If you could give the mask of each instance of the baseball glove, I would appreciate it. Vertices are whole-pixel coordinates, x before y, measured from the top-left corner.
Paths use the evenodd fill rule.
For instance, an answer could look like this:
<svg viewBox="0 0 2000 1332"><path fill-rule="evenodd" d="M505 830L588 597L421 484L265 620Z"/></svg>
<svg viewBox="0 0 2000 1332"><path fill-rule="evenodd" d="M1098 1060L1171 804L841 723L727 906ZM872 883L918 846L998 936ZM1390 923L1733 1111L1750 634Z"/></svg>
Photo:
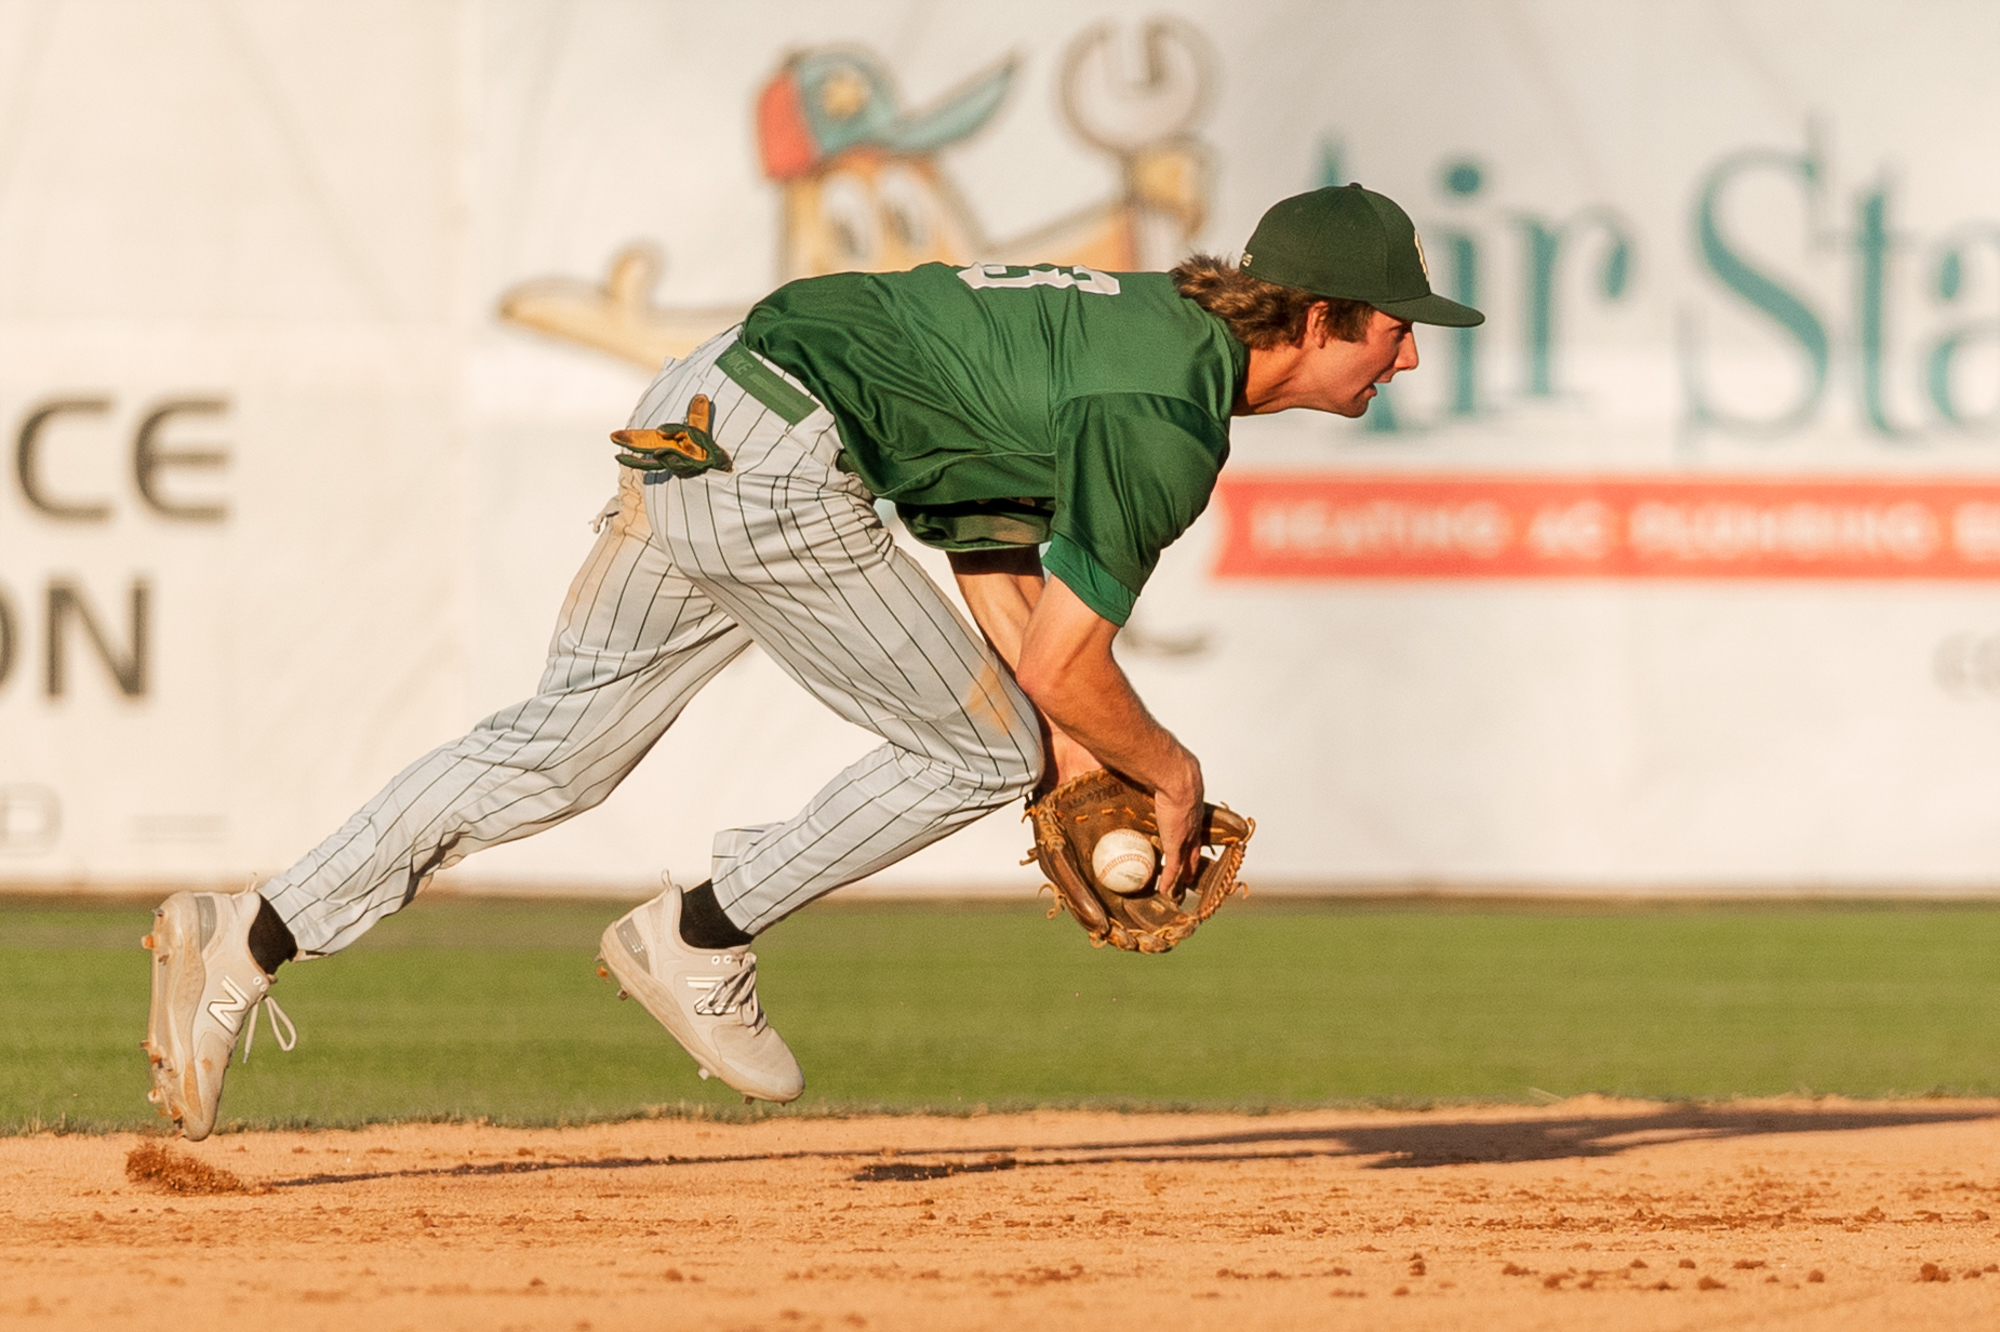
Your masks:
<svg viewBox="0 0 2000 1332"><path fill-rule="evenodd" d="M1072 779L1030 803L1027 810L1037 842L1026 862L1038 861L1055 896L1050 918L1066 909L1087 932L1093 945L1150 953L1166 952L1190 935L1236 890L1249 891L1236 878L1255 823L1221 806L1205 805L1204 846L1194 877L1183 874L1169 894L1158 892L1159 867L1145 886L1129 896L1100 886L1092 865L1097 840L1114 829L1136 830L1152 842L1157 857L1160 844L1152 797L1110 770L1098 770Z"/></svg>
<svg viewBox="0 0 2000 1332"><path fill-rule="evenodd" d="M687 422L669 423L653 429L626 429L613 432L610 437L619 448L618 463L641 472L667 472L676 477L692 477L710 470L730 471L733 467L728 455L709 433L713 406L707 396L696 393L689 404Z"/></svg>

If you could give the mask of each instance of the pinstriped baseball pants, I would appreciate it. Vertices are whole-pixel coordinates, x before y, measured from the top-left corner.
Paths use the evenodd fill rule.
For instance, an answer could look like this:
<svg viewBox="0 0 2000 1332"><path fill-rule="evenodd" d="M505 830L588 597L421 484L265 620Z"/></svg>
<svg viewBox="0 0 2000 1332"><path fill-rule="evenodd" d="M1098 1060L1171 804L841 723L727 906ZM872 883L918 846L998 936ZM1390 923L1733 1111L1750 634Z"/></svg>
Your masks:
<svg viewBox="0 0 2000 1332"><path fill-rule="evenodd" d="M431 876L475 851L546 829L603 801L666 731L695 692L753 642L835 713L882 736L885 743L839 774L790 820L723 831L713 838L712 878L718 899L735 923L754 934L823 893L887 866L1029 790L1042 771L1039 725L1033 709L987 645L881 525L865 485L835 465L841 444L832 416L821 406L792 426L714 366L736 335L730 331L660 372L631 417L634 428L682 420L696 392L712 399L714 437L732 459L732 470L686 479L624 471L592 552L568 592L537 693L410 765L320 846L261 888L308 956L335 952L414 898Z"/></svg>

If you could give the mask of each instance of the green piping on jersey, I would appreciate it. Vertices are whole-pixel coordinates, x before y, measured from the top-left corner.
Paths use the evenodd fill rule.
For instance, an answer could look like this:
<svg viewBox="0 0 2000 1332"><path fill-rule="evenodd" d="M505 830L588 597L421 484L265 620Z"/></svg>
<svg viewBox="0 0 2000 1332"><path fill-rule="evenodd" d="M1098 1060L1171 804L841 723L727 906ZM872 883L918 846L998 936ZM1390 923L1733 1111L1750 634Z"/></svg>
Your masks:
<svg viewBox="0 0 2000 1332"><path fill-rule="evenodd" d="M1137 595L1115 579L1081 547L1064 536L1056 534L1041 557L1048 574L1059 579L1090 609L1111 623L1122 627L1130 618Z"/></svg>
<svg viewBox="0 0 2000 1332"><path fill-rule="evenodd" d="M761 404L784 420L788 426L796 426L819 407L813 398L790 385L741 342L733 342L717 359L715 366Z"/></svg>

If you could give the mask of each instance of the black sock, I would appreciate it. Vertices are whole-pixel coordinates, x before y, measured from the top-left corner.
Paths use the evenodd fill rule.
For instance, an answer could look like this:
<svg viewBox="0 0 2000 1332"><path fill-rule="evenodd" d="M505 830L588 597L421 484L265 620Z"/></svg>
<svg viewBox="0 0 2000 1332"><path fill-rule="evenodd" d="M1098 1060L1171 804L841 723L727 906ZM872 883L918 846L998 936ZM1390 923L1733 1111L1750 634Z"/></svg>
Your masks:
<svg viewBox="0 0 2000 1332"><path fill-rule="evenodd" d="M747 946L754 938L736 926L719 904L711 882L706 881L697 887L684 892L679 928L683 941L692 947L704 949L731 949Z"/></svg>
<svg viewBox="0 0 2000 1332"><path fill-rule="evenodd" d="M267 975L274 975L281 963L294 957L297 951L296 939L269 902L260 898L260 909L249 930L248 948L254 960Z"/></svg>

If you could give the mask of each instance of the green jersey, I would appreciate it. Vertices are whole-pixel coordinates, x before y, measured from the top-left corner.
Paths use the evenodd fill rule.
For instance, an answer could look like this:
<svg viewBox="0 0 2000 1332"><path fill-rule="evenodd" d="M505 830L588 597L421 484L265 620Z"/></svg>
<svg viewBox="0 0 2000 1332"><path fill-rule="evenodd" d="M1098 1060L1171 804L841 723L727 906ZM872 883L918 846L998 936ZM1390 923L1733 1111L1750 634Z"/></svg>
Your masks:
<svg viewBox="0 0 2000 1332"><path fill-rule="evenodd" d="M1162 551L1202 513L1227 455L1229 416L1247 370L1248 351L1219 320L1180 296L1166 274L1107 274L1086 268L928 265L903 273L833 275L788 283L750 311L742 343L801 379L839 423L847 463L878 496L893 501L914 537L945 549L1048 543L1045 566L1097 613L1122 626Z"/></svg>

